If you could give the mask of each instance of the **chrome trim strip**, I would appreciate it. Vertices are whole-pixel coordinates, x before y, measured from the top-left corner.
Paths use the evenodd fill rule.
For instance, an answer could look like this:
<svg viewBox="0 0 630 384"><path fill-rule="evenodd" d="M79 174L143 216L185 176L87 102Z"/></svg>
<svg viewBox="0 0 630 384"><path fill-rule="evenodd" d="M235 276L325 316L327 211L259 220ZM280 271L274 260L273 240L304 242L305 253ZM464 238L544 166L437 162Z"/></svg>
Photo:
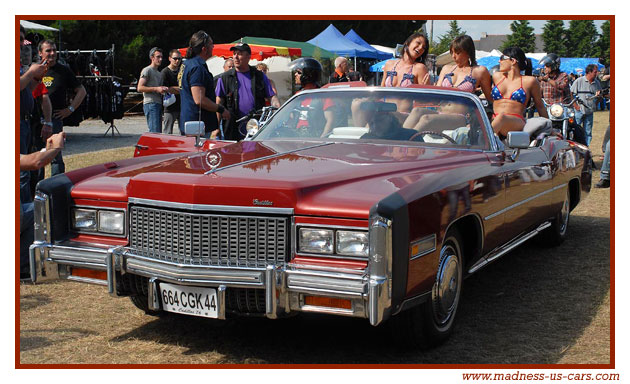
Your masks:
<svg viewBox="0 0 630 384"><path fill-rule="evenodd" d="M159 291L157 285L157 278L151 276L148 283L148 308L155 311L160 310L159 295Z"/></svg>
<svg viewBox="0 0 630 384"><path fill-rule="evenodd" d="M252 213L277 214L285 215L293 215L294 211L294 208L266 207L256 207L238 206L216 205L194 204L187 203L173 202L139 198L129 197L129 204L137 204L153 206L163 208L186 209L184 210L203 211L225 212Z"/></svg>
<svg viewBox="0 0 630 384"><path fill-rule="evenodd" d="M232 287L242 287L246 288L257 287L264 287L264 270L250 269L223 268L215 266L195 266L169 263L167 262L135 256L125 255L126 263L125 271L149 277L156 277L162 280L166 280L180 284L189 285L201 284L205 285L228 284Z"/></svg>
<svg viewBox="0 0 630 384"><path fill-rule="evenodd" d="M96 284L96 285L107 286L109 282L99 279L97 279L84 277L69 275L66 279L68 280L75 281L83 283Z"/></svg>
<svg viewBox="0 0 630 384"><path fill-rule="evenodd" d="M551 188L545 191L539 193L521 201L513 204L494 213L490 215L485 217L484 220L485 221L489 220L519 206L540 197L559 189L567 185L567 183L560 185Z"/></svg>
<svg viewBox="0 0 630 384"><path fill-rule="evenodd" d="M495 251L490 253L484 257L478 260L474 265L470 267L468 273L472 274L488 264L493 261L504 255L538 234L543 230L551 226L551 222L547 221L540 225L535 229L516 238L507 243L503 246Z"/></svg>
<svg viewBox="0 0 630 384"><path fill-rule="evenodd" d="M260 158L250 160L225 166L220 168L213 169L206 172L203 174L207 175L221 171L227 169L239 166L241 166L258 162L283 156L284 155L301 151L319 147L329 145L333 143L327 142L325 143L321 143L306 147L284 152L262 157Z"/></svg>
<svg viewBox="0 0 630 384"><path fill-rule="evenodd" d="M318 306L308 305L302 305L300 308L301 311L306 312L312 312L332 314L350 316L354 315L354 309L349 309L335 308Z"/></svg>
<svg viewBox="0 0 630 384"><path fill-rule="evenodd" d="M266 314L267 318L275 319L277 311L276 284L275 279L276 281L275 267L271 265L267 265L265 272L265 292Z"/></svg>
<svg viewBox="0 0 630 384"><path fill-rule="evenodd" d="M227 319L226 318L225 311L226 313L226 289L227 289L225 285L219 285L216 292L217 296L218 306L218 314L217 318L223 320Z"/></svg>

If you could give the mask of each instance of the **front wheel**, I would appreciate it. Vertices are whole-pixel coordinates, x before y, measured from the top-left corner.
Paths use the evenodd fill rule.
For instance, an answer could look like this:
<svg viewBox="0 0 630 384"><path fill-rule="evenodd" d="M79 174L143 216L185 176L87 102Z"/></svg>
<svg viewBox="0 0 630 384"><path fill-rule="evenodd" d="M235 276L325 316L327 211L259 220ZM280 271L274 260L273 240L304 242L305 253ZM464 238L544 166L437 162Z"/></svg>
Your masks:
<svg viewBox="0 0 630 384"><path fill-rule="evenodd" d="M430 299L421 305L410 309L392 318L392 329L399 342L408 346L432 347L440 344L446 340L452 332L461 295L463 279L463 261L461 236L456 229L451 229L445 237L440 253L440 258Z"/></svg>

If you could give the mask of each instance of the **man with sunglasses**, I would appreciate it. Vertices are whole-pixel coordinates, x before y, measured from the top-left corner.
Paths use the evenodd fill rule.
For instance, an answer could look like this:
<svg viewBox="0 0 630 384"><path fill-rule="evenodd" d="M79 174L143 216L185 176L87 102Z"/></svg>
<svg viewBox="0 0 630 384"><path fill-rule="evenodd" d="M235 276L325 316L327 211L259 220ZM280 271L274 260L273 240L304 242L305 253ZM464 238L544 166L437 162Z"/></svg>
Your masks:
<svg viewBox="0 0 630 384"><path fill-rule="evenodd" d="M173 104L164 107L164 113L163 118L164 122L163 129L163 133L170 134L173 132L174 123L177 119L179 129L181 134L184 134L183 128L180 123L180 90L177 78L182 60L182 56L178 49L172 49L169 53L169 65L161 71L163 80L161 85L168 87L168 93L175 95L175 101Z"/></svg>

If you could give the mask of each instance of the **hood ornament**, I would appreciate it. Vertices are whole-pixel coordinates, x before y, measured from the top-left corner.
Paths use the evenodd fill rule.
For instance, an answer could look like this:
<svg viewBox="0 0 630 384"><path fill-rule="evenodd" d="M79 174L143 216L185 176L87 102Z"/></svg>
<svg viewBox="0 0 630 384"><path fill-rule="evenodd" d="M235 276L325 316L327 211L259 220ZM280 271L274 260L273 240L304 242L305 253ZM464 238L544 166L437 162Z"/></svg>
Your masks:
<svg viewBox="0 0 630 384"><path fill-rule="evenodd" d="M213 170L219 166L221 164L222 160L220 153L216 152L214 153L208 153L205 158L205 161L208 166Z"/></svg>

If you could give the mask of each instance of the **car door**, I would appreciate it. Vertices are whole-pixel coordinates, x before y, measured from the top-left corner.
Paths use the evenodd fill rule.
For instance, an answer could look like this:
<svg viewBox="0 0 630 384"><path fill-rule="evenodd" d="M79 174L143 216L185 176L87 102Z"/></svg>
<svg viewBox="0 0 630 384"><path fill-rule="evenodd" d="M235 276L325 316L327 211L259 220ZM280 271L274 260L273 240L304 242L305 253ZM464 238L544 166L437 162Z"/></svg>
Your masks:
<svg viewBox="0 0 630 384"><path fill-rule="evenodd" d="M553 189L552 164L544 150L540 147L531 147L520 151L515 161L507 160L503 166L505 181L504 233L509 239L513 238L548 219L549 206ZM512 150L508 150L507 155L511 154Z"/></svg>

